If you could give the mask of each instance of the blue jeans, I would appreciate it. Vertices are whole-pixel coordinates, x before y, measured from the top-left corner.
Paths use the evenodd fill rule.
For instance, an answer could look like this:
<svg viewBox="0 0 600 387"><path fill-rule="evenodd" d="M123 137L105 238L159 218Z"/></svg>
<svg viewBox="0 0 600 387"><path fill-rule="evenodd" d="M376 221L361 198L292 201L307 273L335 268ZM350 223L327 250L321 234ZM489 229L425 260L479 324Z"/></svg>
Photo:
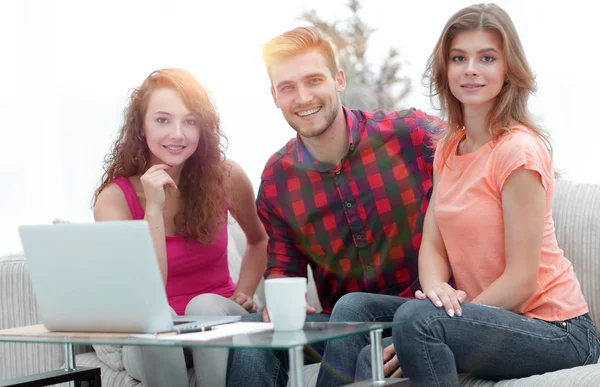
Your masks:
<svg viewBox="0 0 600 387"><path fill-rule="evenodd" d="M361 380L370 379L371 375L371 367L370 356L365 356L357 363L359 355L364 348L369 348L370 339L368 334L360 334L327 342L317 382L317 386L327 387L348 384ZM338 300L332 312L330 322L388 322L392 321L395 313L399 307L410 299L387 295L355 292L346 294ZM391 339L385 339L383 345L391 345ZM392 332L384 331L384 336L390 336Z"/></svg>
<svg viewBox="0 0 600 387"><path fill-rule="evenodd" d="M286 387L288 379L289 361L287 350L268 350L241 349L237 350L231 350L229 354L227 385L234 387L242 386L255 387L262 387L275 386ZM305 364L308 364L320 361L323 353L324 342L305 347ZM307 315L306 322L325 322L329 321L330 315L321 313L319 314ZM262 322L262 313L255 313L242 317L242 321Z"/></svg>
<svg viewBox="0 0 600 387"><path fill-rule="evenodd" d="M393 341L404 376L411 379L411 387L428 386L459 386L457 368L484 379L497 380L525 377L596 362L600 354L600 346L594 324L587 314L566 321L550 322L528 318L500 308L468 303L462 304L462 316L448 317L443 308L437 308L428 300L411 300L400 307L393 319L401 324L393 329Z"/></svg>

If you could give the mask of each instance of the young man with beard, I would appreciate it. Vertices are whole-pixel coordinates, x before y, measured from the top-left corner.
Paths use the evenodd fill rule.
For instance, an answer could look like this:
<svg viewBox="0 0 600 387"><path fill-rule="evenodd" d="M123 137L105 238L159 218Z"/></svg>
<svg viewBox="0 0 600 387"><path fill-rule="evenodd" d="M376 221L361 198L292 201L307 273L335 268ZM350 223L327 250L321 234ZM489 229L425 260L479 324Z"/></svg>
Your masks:
<svg viewBox="0 0 600 387"><path fill-rule="evenodd" d="M337 67L332 47L315 28L298 27L275 38L265 45L263 55L271 82L273 100L297 135L269 159L263 172L257 202L258 213L269 235L267 277L307 277L307 266L311 265L323 312L318 314L309 306L307 321L391 321L398 307L418 289L417 260L424 218L432 189L432 167L433 155L431 132L437 129L435 118L413 109L388 113L352 110L342 106L340 96L346 85L345 73ZM287 351L241 350L230 353L229 386L246 386L287 385ZM353 381L358 353L368 342L368 334L330 342L326 345L318 385L329 386ZM397 370L393 347L386 347L386 359L388 375ZM256 314L244 321L269 321L267 309L261 315Z"/></svg>

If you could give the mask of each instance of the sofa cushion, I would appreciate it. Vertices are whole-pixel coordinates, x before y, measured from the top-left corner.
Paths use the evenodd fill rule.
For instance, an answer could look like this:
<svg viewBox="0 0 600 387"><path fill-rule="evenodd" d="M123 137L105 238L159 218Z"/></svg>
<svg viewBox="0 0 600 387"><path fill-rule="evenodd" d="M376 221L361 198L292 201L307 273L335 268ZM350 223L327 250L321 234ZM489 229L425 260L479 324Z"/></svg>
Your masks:
<svg viewBox="0 0 600 387"><path fill-rule="evenodd" d="M566 257L572 262L578 279L581 285L583 293L590 309L590 314L597 328L600 329L600 268L600 185L582 184L559 179L557 181L553 205L553 218L555 222L557 240L559 247L563 249Z"/></svg>
<svg viewBox="0 0 600 387"><path fill-rule="evenodd" d="M132 378L123 370L119 371L107 366L105 362L99 359L94 352L81 354L76 356L76 365L86 367L97 367L101 368L101 375L102 385L114 387L141 387L142 385L140 382Z"/></svg>
<svg viewBox="0 0 600 387"><path fill-rule="evenodd" d="M497 382L489 381L477 378L466 374L460 375L460 387L557 387L574 386L581 387L595 387L600 386L600 364L593 364L544 374L531 376L526 378L504 380Z"/></svg>
<svg viewBox="0 0 600 387"><path fill-rule="evenodd" d="M246 238L238 223L230 216L228 220L228 243L227 247L228 263L230 274L233 280L237 283L239 276L241 267L241 263L246 244ZM264 289L264 281L261 280L256 290L253 301L260 311L265 306Z"/></svg>
<svg viewBox="0 0 600 387"><path fill-rule="evenodd" d="M121 371L125 369L123 364L122 347L113 345L93 345L93 348L96 353L98 358L105 364L115 371Z"/></svg>

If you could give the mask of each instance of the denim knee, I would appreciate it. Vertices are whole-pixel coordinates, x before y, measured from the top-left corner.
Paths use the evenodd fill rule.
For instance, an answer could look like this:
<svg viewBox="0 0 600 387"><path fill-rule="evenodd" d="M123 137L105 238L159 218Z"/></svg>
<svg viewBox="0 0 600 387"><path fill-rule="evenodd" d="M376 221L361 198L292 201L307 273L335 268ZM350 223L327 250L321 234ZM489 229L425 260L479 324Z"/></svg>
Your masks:
<svg viewBox="0 0 600 387"><path fill-rule="evenodd" d="M396 312L393 320L394 322L407 323L413 323L417 320L425 320L429 318L432 314L438 314L438 309L428 300L422 300L414 299L407 302L400 306Z"/></svg>
<svg viewBox="0 0 600 387"><path fill-rule="evenodd" d="M401 341L403 342L407 340L401 340L401 339L414 338L424 326L433 314L436 314L440 311L428 300L410 300L402 305L395 313L393 321L401 324L393 328L394 343Z"/></svg>
<svg viewBox="0 0 600 387"><path fill-rule="evenodd" d="M282 364L278 356L283 351L252 349L237 349L229 351L229 358L227 370L227 386L285 386L287 381L287 373Z"/></svg>
<svg viewBox="0 0 600 387"><path fill-rule="evenodd" d="M357 359L355 375L355 381L360 381L369 379L371 376L371 345L367 345L361 350Z"/></svg>
<svg viewBox="0 0 600 387"><path fill-rule="evenodd" d="M368 317L368 313L364 313L372 306L372 294L357 292L351 292L353 293L348 293L341 297L336 303L333 309L330 320L332 322L364 321L369 321Z"/></svg>

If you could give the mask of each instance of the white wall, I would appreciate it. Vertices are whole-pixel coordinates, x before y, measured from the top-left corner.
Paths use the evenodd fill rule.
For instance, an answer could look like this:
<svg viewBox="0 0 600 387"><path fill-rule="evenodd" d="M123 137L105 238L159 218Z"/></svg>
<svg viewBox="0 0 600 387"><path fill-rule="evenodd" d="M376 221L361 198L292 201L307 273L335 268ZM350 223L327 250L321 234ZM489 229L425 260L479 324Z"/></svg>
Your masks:
<svg viewBox="0 0 600 387"><path fill-rule="evenodd" d="M301 10L315 8L325 17L332 18L347 15L343 0L319 1L259 0L251 1L106 1L102 2L23 0L0 3L0 41L2 86L0 90L0 131L4 145L0 155L0 254L21 250L16 226L27 223L46 223L57 217L78 221L91 221L90 199L102 173L103 157L108 151L122 120L122 112L129 90L140 83L152 70L167 66L183 67L192 71L213 93L230 143L227 154L242 165L257 188L261 171L268 157L294 135L272 103L267 79L260 56L262 44L272 37L299 24L297 17ZM554 138L556 167L569 179L600 184L598 141L600 128L595 117L599 107L600 72L596 71L600 55L593 45L599 38L592 2L577 0L563 3L496 1L511 14L523 41L530 62L538 76L539 93L533 98L531 108ZM379 30L373 35L371 55L374 62L385 53L389 44L397 46L408 63L406 69L413 80L414 91L407 101L408 105L431 111L419 81L425 62L447 18L454 12L472 1L413 1L364 0L363 18Z"/></svg>

